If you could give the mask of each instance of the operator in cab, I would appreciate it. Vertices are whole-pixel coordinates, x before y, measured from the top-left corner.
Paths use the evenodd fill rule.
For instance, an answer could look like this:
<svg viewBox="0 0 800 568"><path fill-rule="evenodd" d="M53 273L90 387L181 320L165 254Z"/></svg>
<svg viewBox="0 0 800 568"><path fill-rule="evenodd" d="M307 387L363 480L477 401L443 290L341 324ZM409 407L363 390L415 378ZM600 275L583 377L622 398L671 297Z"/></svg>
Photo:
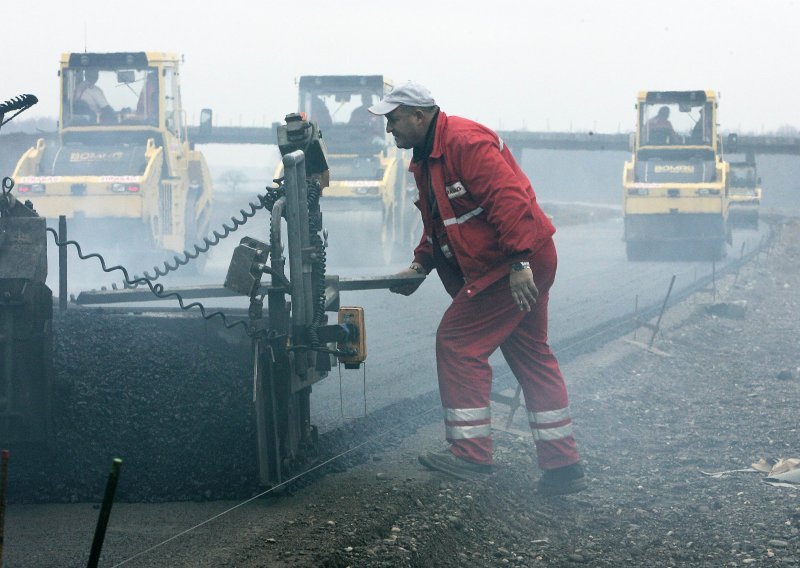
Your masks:
<svg viewBox="0 0 800 568"><path fill-rule="evenodd" d="M647 132L647 144L660 145L673 144L677 143L678 139L677 135L669 118L670 114L670 110L668 106L663 106L658 109L657 115L650 119L646 124Z"/></svg>
<svg viewBox="0 0 800 568"><path fill-rule="evenodd" d="M76 109L76 114L82 114L91 113L95 118L97 122L111 122L115 120L117 114L109 104L101 88L96 85L99 75L98 69L84 69L84 79L77 86L75 92L74 101Z"/></svg>

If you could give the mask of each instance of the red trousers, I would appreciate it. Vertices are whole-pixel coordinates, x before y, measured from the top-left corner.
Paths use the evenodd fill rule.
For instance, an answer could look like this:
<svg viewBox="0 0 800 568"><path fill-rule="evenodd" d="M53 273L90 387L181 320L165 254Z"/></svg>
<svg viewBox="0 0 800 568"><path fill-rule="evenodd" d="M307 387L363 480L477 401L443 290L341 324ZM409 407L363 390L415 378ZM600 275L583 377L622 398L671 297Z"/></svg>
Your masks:
<svg viewBox="0 0 800 568"><path fill-rule="evenodd" d="M492 373L488 358L499 347L521 386L535 443L540 469L554 469L578 462L579 457L573 435L566 388L557 361L548 344L548 292L555 278L557 259L554 245L551 240L530 261L539 295L530 312L521 312L512 298L508 277L502 278L477 295L468 298L463 288L454 298L442 319L437 332L436 350L439 386L445 417L446 436L455 455L477 463L492 463L492 447L490 405Z"/></svg>

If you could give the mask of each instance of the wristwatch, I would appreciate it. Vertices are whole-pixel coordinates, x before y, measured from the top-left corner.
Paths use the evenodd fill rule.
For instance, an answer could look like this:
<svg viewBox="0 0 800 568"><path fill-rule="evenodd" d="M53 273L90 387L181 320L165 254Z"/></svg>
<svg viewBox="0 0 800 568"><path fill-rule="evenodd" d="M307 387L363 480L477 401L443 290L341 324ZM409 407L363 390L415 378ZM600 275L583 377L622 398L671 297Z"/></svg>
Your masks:
<svg viewBox="0 0 800 568"><path fill-rule="evenodd" d="M517 272L525 270L530 268L530 263L526 261L521 261L523 262L516 262L511 264L511 270Z"/></svg>

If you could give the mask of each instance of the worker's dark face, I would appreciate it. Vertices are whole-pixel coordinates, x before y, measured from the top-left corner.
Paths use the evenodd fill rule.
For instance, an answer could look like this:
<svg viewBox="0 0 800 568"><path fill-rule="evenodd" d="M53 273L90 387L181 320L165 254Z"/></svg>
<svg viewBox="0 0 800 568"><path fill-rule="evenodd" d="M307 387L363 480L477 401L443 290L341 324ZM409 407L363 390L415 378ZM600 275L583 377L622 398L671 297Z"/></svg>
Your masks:
<svg viewBox="0 0 800 568"><path fill-rule="evenodd" d="M422 144L426 137L429 120L426 120L426 115L421 110L410 107L401 106L386 115L387 124L386 127L386 132L392 134L398 148L409 149Z"/></svg>

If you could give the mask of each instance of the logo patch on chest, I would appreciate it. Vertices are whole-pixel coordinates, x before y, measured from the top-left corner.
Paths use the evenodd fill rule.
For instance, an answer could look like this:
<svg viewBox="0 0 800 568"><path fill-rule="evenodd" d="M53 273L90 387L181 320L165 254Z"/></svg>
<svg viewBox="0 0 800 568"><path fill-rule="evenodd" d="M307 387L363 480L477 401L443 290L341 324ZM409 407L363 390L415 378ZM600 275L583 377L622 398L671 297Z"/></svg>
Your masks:
<svg viewBox="0 0 800 568"><path fill-rule="evenodd" d="M457 181L452 184L445 186L447 196L450 200L464 195L467 193L466 189L460 181Z"/></svg>

